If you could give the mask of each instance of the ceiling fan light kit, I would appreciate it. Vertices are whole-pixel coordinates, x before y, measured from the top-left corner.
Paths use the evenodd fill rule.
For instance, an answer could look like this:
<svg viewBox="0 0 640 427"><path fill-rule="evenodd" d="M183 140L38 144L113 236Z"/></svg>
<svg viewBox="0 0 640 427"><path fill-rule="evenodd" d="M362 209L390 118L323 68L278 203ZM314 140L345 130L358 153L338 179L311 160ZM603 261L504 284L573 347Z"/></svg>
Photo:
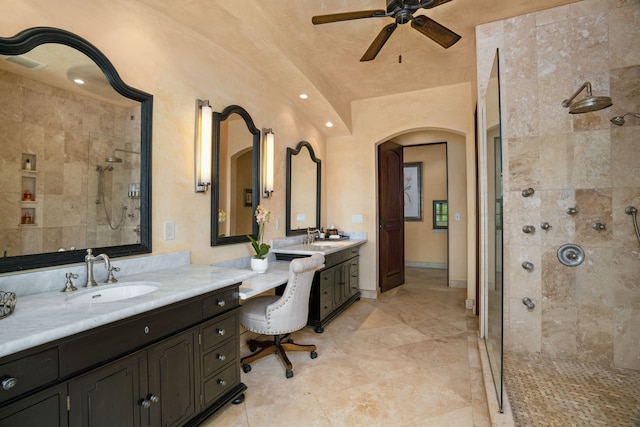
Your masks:
<svg viewBox="0 0 640 427"><path fill-rule="evenodd" d="M347 12L314 16L311 21L315 25L359 19L392 17L396 22L385 25L359 61L372 61L377 55L398 26L411 22L411 27L446 49L454 45L461 37L450 29L423 15L413 16L414 12L420 9L430 9L452 0L387 0L387 10L374 10Z"/></svg>

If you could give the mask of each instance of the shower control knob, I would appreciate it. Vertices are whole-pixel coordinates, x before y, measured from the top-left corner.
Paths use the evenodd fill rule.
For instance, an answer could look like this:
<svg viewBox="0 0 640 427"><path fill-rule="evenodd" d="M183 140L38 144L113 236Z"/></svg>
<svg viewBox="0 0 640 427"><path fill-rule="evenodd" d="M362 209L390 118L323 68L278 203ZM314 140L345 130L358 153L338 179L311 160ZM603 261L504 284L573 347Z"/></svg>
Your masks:
<svg viewBox="0 0 640 427"><path fill-rule="evenodd" d="M522 229L523 232L528 234L536 232L535 231L535 226L531 225L524 225Z"/></svg>
<svg viewBox="0 0 640 427"><path fill-rule="evenodd" d="M547 222L543 222L540 227L542 227L540 228L544 230L548 230L553 227Z"/></svg>
<svg viewBox="0 0 640 427"><path fill-rule="evenodd" d="M606 229L606 225L604 223L596 222L598 223L594 223L593 226L594 230L601 231Z"/></svg>
<svg viewBox="0 0 640 427"><path fill-rule="evenodd" d="M534 264L530 262L526 261L522 263L522 268L526 270L531 271L534 269Z"/></svg>
<svg viewBox="0 0 640 427"><path fill-rule="evenodd" d="M569 215L576 215L578 212L576 208L575 207L571 207L567 209L566 212Z"/></svg>
<svg viewBox="0 0 640 427"><path fill-rule="evenodd" d="M567 251L566 254L566 258L570 260L577 260L579 257L578 253L574 251Z"/></svg>
<svg viewBox="0 0 640 427"><path fill-rule="evenodd" d="M532 196L535 192L536 191L532 188L528 188L524 190L522 190L522 196L524 197L528 197Z"/></svg>

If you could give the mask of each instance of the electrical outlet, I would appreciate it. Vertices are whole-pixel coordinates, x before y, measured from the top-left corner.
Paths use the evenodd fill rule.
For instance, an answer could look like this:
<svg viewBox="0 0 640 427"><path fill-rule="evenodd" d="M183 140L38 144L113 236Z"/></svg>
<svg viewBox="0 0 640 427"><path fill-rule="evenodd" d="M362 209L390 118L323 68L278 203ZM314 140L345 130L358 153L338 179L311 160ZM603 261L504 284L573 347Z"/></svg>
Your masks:
<svg viewBox="0 0 640 427"><path fill-rule="evenodd" d="M175 238L175 226L174 222L165 222L164 225L164 239L167 240L174 240Z"/></svg>
<svg viewBox="0 0 640 427"><path fill-rule="evenodd" d="M460 213L455 213L454 217L455 221L460 221L461 217Z"/></svg>
<svg viewBox="0 0 640 427"><path fill-rule="evenodd" d="M352 223L355 224L362 224L363 222L363 215L361 214L356 214L352 215Z"/></svg>
<svg viewBox="0 0 640 427"><path fill-rule="evenodd" d="M281 219L277 218L276 217L275 226L276 231L279 231L280 229L280 220Z"/></svg>

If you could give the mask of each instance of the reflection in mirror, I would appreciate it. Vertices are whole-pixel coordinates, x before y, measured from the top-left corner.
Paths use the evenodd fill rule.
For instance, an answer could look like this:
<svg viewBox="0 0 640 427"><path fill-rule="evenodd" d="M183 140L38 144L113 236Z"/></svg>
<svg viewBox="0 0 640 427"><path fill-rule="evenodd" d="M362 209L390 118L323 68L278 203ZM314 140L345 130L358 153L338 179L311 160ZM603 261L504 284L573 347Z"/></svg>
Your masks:
<svg viewBox="0 0 640 427"><path fill-rule="evenodd" d="M23 270L84 261L87 248L116 257L150 252L150 156L152 96L128 86L121 81L114 67L102 53L87 41L64 30L41 27L26 30L11 38L0 38L0 83L2 98L0 105L0 189L0 272Z"/></svg>
<svg viewBox="0 0 640 427"><path fill-rule="evenodd" d="M214 111L214 131L213 176L211 197L212 215L211 228L211 246L226 244L248 242L246 235L250 234L256 237L258 233L258 227L252 216L259 203L259 178L260 132L255 126L248 112L241 107L233 105L226 108L220 113Z"/></svg>
<svg viewBox="0 0 640 427"><path fill-rule="evenodd" d="M295 149L287 148L287 161L286 228L286 235L304 234L308 228L320 229L321 161L316 158L312 147L307 141L300 141Z"/></svg>
<svg viewBox="0 0 640 427"><path fill-rule="evenodd" d="M503 300L502 264L503 254L502 223L502 154L501 145L498 53L496 52L485 99L486 110L485 117L488 182L487 188L488 212L488 261L487 334L485 342L492 373L500 410L502 412L503 402Z"/></svg>

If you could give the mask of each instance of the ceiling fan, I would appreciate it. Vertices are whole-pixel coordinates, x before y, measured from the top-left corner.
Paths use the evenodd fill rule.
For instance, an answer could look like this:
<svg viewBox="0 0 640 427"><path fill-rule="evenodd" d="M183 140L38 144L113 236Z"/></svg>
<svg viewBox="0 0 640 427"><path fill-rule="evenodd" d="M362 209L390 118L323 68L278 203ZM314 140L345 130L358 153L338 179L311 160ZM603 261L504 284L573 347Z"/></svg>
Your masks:
<svg viewBox="0 0 640 427"><path fill-rule="evenodd" d="M412 27L422 34L428 37L446 49L454 45L462 37L435 21L423 15L413 17L413 13L419 9L430 9L452 0L387 0L387 10L371 10L348 12L314 16L311 21L315 25L366 18L380 18L391 17L396 21L385 26L371 44L359 61L370 61L374 59L400 23L404 24L411 22Z"/></svg>

